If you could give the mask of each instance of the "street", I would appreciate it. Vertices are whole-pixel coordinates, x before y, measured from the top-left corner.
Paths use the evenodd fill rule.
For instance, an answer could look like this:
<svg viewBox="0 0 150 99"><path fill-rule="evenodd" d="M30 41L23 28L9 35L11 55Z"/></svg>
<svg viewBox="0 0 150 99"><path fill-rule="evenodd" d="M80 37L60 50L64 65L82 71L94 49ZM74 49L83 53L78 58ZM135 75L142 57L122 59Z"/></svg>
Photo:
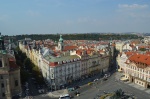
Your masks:
<svg viewBox="0 0 150 99"><path fill-rule="evenodd" d="M117 80L116 82L115 79L115 74L112 75L112 76L107 79L109 80L104 81L100 80L99 79L98 84L93 85L84 87L83 89L81 88L82 89L78 91L81 93L80 96L76 97L78 96L75 96L74 99L93 99L97 97L99 95L105 94L104 93L104 92L108 93L113 92L119 89L122 89L123 91L133 95L136 97L138 98L136 99L150 99L150 95L147 93L143 91L130 86L127 84L126 84L123 82Z"/></svg>
<svg viewBox="0 0 150 99"><path fill-rule="evenodd" d="M79 87L81 88L77 89L80 93L80 96L74 96L74 98L72 99L92 99L96 98L96 97L101 95L105 93L103 92L109 93L113 92L119 89L122 89L123 91L133 95L136 97L138 98L136 99L150 99L150 95L144 91L141 90L133 87L121 81L117 80L116 79L116 73L112 75L107 79L109 80L104 81L101 79L97 80L99 81L94 82L94 84L93 85L89 85L86 82L89 80L86 80L80 83L86 83L85 85ZM46 94L42 94L40 95L36 95L33 97L31 98L38 99L53 99L55 98L51 98ZM74 95L75 91L71 91L70 94L73 95ZM55 99L57 99L56 97Z"/></svg>

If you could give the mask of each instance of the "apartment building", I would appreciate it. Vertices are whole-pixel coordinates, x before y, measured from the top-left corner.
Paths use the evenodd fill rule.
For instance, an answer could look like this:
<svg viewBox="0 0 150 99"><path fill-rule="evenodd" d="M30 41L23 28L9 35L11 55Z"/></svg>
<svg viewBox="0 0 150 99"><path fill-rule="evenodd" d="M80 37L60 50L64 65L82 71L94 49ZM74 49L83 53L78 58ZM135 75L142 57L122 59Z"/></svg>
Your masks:
<svg viewBox="0 0 150 99"><path fill-rule="evenodd" d="M64 41L62 37L61 35L57 46L55 44L57 43L49 42L47 43L45 39L41 45L36 46L35 41L26 43L21 42L20 41L19 46L22 51L22 48L27 55L31 60L34 63L39 67L45 80L51 89L57 90L57 89L61 88L61 87L69 84L76 80L81 79L84 77L86 77L89 75L93 75L97 73L107 72L109 65L109 56L110 58L109 52L107 49L103 48L103 53L98 49L95 47L98 45L94 44L91 44L91 42L84 40L82 40L78 41L80 42L68 40L70 41ZM87 44L85 43L89 43L89 45ZM50 48L48 44L50 44ZM46 45L46 46L44 45L45 43ZM95 48L92 47L94 46Z"/></svg>

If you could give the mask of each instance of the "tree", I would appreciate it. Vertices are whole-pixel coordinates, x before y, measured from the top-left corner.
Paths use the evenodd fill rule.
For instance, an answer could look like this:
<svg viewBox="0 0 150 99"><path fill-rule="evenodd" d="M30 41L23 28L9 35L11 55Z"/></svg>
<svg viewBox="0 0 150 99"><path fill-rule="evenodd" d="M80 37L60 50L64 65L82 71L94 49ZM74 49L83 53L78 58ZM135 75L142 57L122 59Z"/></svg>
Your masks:
<svg viewBox="0 0 150 99"><path fill-rule="evenodd" d="M44 79L41 72L40 73L40 69L36 66L34 67L33 67L32 71L36 79L39 84L43 84L44 83Z"/></svg>
<svg viewBox="0 0 150 99"><path fill-rule="evenodd" d="M23 83L27 81L29 76L28 72L24 71L26 70L21 69L20 71L21 79L21 83Z"/></svg>
<svg viewBox="0 0 150 99"><path fill-rule="evenodd" d="M116 90L115 93L111 98L112 99L122 99L120 98L124 96L124 91L123 93L122 89L118 89L120 90Z"/></svg>
<svg viewBox="0 0 150 99"><path fill-rule="evenodd" d="M146 51L146 48L141 48L138 50L142 51Z"/></svg>
<svg viewBox="0 0 150 99"><path fill-rule="evenodd" d="M26 58L23 63L25 67L31 71L32 69L31 63L32 64L29 58Z"/></svg>

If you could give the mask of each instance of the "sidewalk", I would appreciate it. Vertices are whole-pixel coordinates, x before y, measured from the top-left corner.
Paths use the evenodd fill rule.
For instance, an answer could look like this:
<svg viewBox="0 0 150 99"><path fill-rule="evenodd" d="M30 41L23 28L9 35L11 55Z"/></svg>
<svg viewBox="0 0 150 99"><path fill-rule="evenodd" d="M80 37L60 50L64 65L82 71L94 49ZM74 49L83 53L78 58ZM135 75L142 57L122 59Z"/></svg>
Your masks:
<svg viewBox="0 0 150 99"><path fill-rule="evenodd" d="M139 90L141 90L149 94L150 94L150 89L142 87L143 86L138 85L128 81L126 82L120 81L126 84ZM123 76L123 73L117 72L116 71L115 78L115 79L119 81L119 80L121 77L122 74Z"/></svg>
<svg viewBox="0 0 150 99"><path fill-rule="evenodd" d="M50 91L47 95L52 98L59 98L60 95L68 94L68 90L66 89L62 89L64 90L59 90L51 92Z"/></svg>

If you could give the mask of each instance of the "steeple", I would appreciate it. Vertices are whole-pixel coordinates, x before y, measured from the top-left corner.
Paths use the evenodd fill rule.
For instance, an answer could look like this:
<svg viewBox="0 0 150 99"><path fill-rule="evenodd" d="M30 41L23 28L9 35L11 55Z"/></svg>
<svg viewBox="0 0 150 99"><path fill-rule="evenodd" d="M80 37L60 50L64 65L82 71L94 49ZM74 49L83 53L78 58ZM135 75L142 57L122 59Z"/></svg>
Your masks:
<svg viewBox="0 0 150 99"><path fill-rule="evenodd" d="M12 50L12 46L11 42L12 44L10 37L9 39L8 43L9 41L9 47L8 45L9 50Z"/></svg>
<svg viewBox="0 0 150 99"><path fill-rule="evenodd" d="M112 37L108 38L110 39L108 44L109 48L111 46L113 42L112 41Z"/></svg>
<svg viewBox="0 0 150 99"><path fill-rule="evenodd" d="M63 39L61 34L60 37L59 42L63 42Z"/></svg>
<svg viewBox="0 0 150 99"><path fill-rule="evenodd" d="M34 49L38 48L36 46L36 41L34 39L33 44L33 49Z"/></svg>
<svg viewBox="0 0 150 99"><path fill-rule="evenodd" d="M62 35L60 35L60 38L58 44L58 49L62 51L64 49L64 45Z"/></svg>

